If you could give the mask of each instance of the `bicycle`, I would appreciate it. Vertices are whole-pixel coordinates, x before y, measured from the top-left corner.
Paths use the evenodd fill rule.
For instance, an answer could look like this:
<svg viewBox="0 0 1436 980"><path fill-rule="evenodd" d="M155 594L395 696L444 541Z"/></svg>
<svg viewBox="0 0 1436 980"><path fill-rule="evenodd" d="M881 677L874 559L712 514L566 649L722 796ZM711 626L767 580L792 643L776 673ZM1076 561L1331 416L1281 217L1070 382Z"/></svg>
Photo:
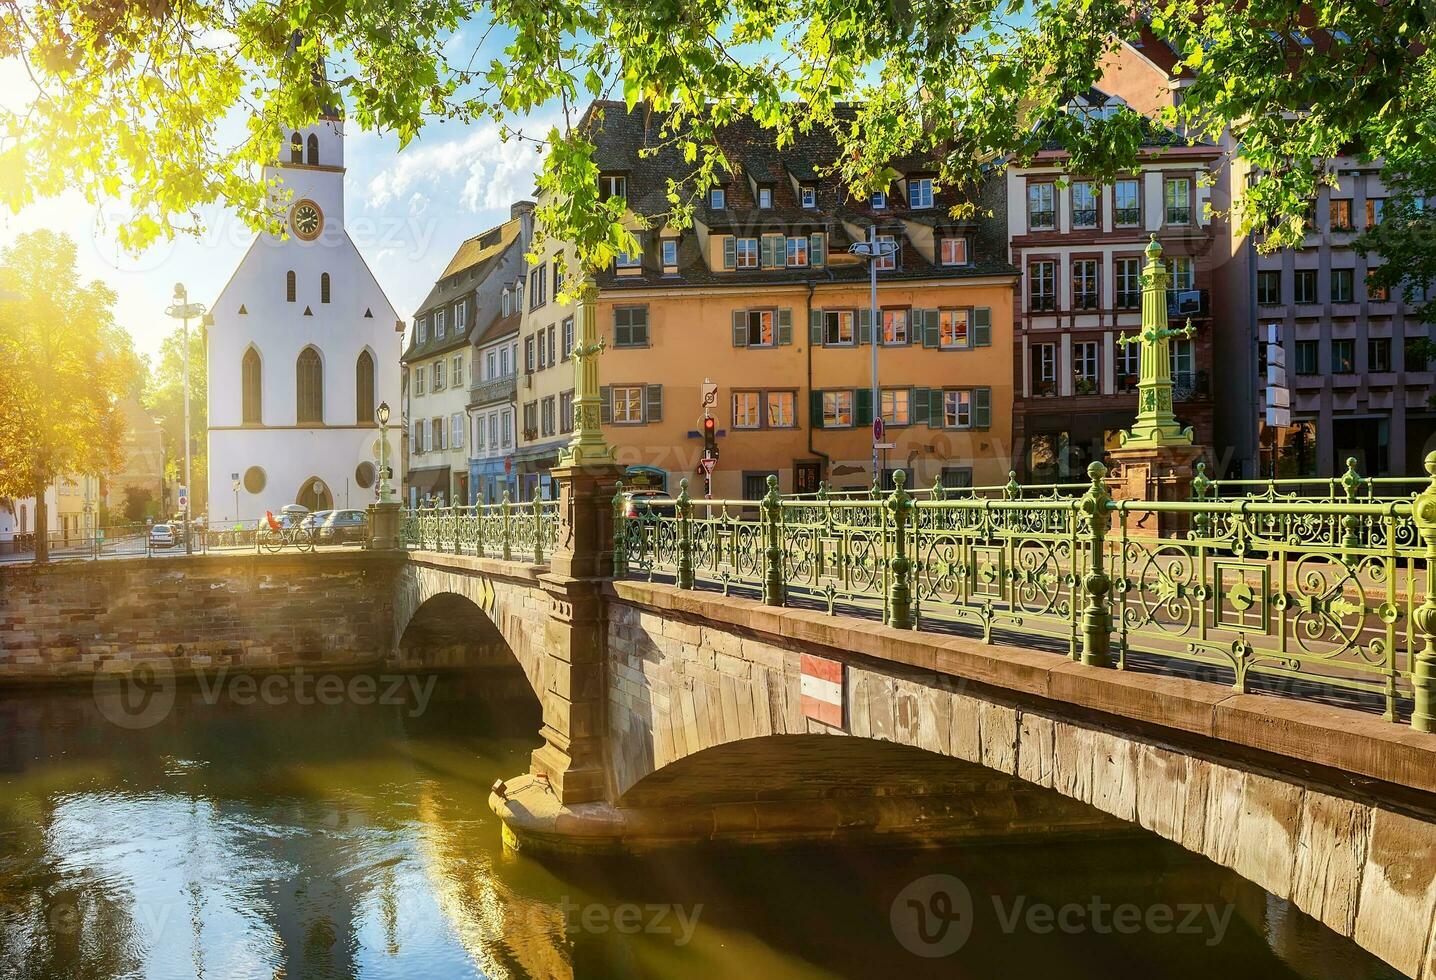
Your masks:
<svg viewBox="0 0 1436 980"><path fill-rule="evenodd" d="M256 538L257 547L272 553L277 553L287 546L292 546L302 553L314 550L315 542L313 531L296 524L287 527L273 517L272 513L267 513L266 518L257 531Z"/></svg>

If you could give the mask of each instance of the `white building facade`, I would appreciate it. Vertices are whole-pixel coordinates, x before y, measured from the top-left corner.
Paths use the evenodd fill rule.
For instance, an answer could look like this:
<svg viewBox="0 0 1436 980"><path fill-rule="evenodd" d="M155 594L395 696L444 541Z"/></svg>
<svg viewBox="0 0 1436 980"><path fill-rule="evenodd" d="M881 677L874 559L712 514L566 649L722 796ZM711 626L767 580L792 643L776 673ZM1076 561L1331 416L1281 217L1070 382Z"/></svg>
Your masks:
<svg viewBox="0 0 1436 980"><path fill-rule="evenodd" d="M252 520L292 502L316 509L364 506L375 499L379 448L376 408L385 401L391 406L390 465L398 471L400 378L397 354L403 324L344 227L343 133L340 119L327 117L292 134L266 179L279 179L286 209L286 235L260 234L213 305L208 333L209 463L209 526Z"/></svg>

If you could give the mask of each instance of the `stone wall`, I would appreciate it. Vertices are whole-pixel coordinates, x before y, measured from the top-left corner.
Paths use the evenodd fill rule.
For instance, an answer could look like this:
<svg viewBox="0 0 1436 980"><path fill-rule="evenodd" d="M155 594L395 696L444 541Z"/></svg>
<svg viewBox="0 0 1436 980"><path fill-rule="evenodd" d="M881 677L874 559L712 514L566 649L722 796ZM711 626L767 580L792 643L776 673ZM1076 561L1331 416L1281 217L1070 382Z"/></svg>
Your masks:
<svg viewBox="0 0 1436 980"><path fill-rule="evenodd" d="M298 555L232 554L126 560L79 561L0 566L0 682L27 682L86 677L97 671L121 669L136 660L168 658L177 672L239 667L261 670L313 664L339 666L378 661L389 652L393 617L392 581L402 557L363 552Z"/></svg>

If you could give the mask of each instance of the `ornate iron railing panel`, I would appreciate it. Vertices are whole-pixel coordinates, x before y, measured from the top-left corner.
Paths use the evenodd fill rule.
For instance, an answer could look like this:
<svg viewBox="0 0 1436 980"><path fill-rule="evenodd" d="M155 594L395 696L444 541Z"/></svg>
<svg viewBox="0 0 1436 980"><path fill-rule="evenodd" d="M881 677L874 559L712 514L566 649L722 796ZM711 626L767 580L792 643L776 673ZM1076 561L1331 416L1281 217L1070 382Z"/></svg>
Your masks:
<svg viewBox="0 0 1436 980"><path fill-rule="evenodd" d="M516 503L507 499L498 503L469 506L425 507L403 510L400 520L400 542L403 547L545 564L556 545L558 533L558 501L536 498L526 503Z"/></svg>

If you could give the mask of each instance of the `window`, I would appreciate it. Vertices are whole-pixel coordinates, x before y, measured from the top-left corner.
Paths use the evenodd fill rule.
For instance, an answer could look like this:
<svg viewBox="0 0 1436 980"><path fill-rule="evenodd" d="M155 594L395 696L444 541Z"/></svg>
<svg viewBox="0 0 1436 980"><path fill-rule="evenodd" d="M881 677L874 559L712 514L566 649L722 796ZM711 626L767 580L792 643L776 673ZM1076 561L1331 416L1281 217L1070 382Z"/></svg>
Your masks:
<svg viewBox="0 0 1436 980"><path fill-rule="evenodd" d="M1280 279L1281 275L1279 271L1259 271L1257 275L1257 300L1260 305L1281 305L1281 298Z"/></svg>
<svg viewBox="0 0 1436 980"><path fill-rule="evenodd" d="M574 425L574 413L573 409L575 393L572 389L559 393L559 429L561 433L568 433L573 431Z"/></svg>
<svg viewBox="0 0 1436 980"><path fill-rule="evenodd" d="M1074 309L1096 309L1100 304L1098 277L1098 259L1082 259L1072 261L1072 300Z"/></svg>
<svg viewBox="0 0 1436 980"><path fill-rule="evenodd" d="M1374 278L1376 269L1368 269L1366 285L1368 301L1373 302L1388 302L1390 298L1390 291L1389 287L1377 283Z"/></svg>
<svg viewBox="0 0 1436 980"><path fill-rule="evenodd" d="M1166 223L1170 225L1183 225L1191 223L1191 182L1189 178L1168 178L1165 182L1165 199Z"/></svg>
<svg viewBox="0 0 1436 980"><path fill-rule="evenodd" d="M447 443L445 422L442 417L435 417L431 419L431 428L432 448L440 450L448 449Z"/></svg>
<svg viewBox="0 0 1436 980"><path fill-rule="evenodd" d="M709 196L709 203L711 208L720 210L726 208L726 192L724 188L718 187L710 189Z"/></svg>
<svg viewBox="0 0 1436 980"><path fill-rule="evenodd" d="M515 284L515 296L514 311L522 311L524 307L524 280L521 276Z"/></svg>
<svg viewBox="0 0 1436 980"><path fill-rule="evenodd" d="M536 335L537 359L537 368L541 370L545 369L550 362L548 340L546 332L540 328Z"/></svg>
<svg viewBox="0 0 1436 980"><path fill-rule="evenodd" d="M965 389L943 391L943 426L949 428L970 428L972 424L972 391Z"/></svg>
<svg viewBox="0 0 1436 980"><path fill-rule="evenodd" d="M296 274L292 269L286 273L286 301L292 303L296 301L297 285Z"/></svg>
<svg viewBox="0 0 1436 980"><path fill-rule="evenodd" d="M636 269L641 268L642 250L643 244L641 234L635 232L634 236L637 243L637 249L634 253L620 252L616 258L615 263L617 269Z"/></svg>
<svg viewBox="0 0 1436 980"><path fill-rule="evenodd" d="M906 426L911 424L911 401L912 391L909 387L908 388L885 389L880 392L881 400L880 404L882 417L887 425L900 426Z"/></svg>
<svg viewBox="0 0 1436 980"><path fill-rule="evenodd" d="M1056 371L1056 345L1051 343L1033 344L1030 349L1031 367L1031 388L1033 396L1051 396L1057 394Z"/></svg>
<svg viewBox="0 0 1436 980"><path fill-rule="evenodd" d="M502 317L508 317L513 311L513 297L511 288L505 287L502 294Z"/></svg>
<svg viewBox="0 0 1436 980"><path fill-rule="evenodd" d="M558 255L554 259L552 267L552 287L553 295L557 298L562 291L565 280L565 265L562 256Z"/></svg>
<svg viewBox="0 0 1436 980"><path fill-rule="evenodd" d="M1348 339L1331 340L1331 373L1336 374L1350 374L1355 372L1354 340Z"/></svg>
<svg viewBox="0 0 1436 980"><path fill-rule="evenodd" d="M1167 271L1169 275L1169 301L1175 299L1170 294L1193 290L1195 285L1194 274L1194 260L1188 256L1177 256L1167 260Z"/></svg>
<svg viewBox="0 0 1436 980"><path fill-rule="evenodd" d="M786 266L791 267L807 267L809 263L809 240L807 235L795 237L787 237L786 242Z"/></svg>
<svg viewBox="0 0 1436 980"><path fill-rule="evenodd" d="M1354 294L1354 269L1332 269L1331 274L1331 303L1348 303L1353 302Z"/></svg>
<svg viewBox="0 0 1436 980"><path fill-rule="evenodd" d="M321 274L320 281L321 304L329 304L331 300L331 280L329 274L326 272Z"/></svg>
<svg viewBox="0 0 1436 980"><path fill-rule="evenodd" d="M538 426L537 415L538 409L536 401L531 401L524 404L523 409L523 416L524 438L529 439L537 438L538 432Z"/></svg>
<svg viewBox="0 0 1436 980"><path fill-rule="evenodd" d="M1383 373L1392 371L1391 358L1391 338L1368 338L1368 360L1367 371Z"/></svg>
<svg viewBox="0 0 1436 980"><path fill-rule="evenodd" d="M413 373L414 389L415 396L421 396L425 394L425 383L427 372L420 366L415 368Z"/></svg>
<svg viewBox="0 0 1436 980"><path fill-rule="evenodd" d="M768 428L796 428L796 394L791 391L768 391L766 397L767 423Z"/></svg>
<svg viewBox="0 0 1436 980"><path fill-rule="evenodd" d="M908 181L908 204L911 209L927 209L933 206L934 185L931 178L913 178Z"/></svg>
<svg viewBox="0 0 1436 980"><path fill-rule="evenodd" d="M758 188L757 205L760 209L770 209L772 206L772 187L763 186Z"/></svg>
<svg viewBox="0 0 1436 980"><path fill-rule="evenodd" d="M368 424L375 421L375 365L373 355L366 350L361 352L356 362L356 422L361 425Z"/></svg>
<svg viewBox="0 0 1436 980"><path fill-rule="evenodd" d="M297 131L292 133L290 144L290 162L296 164L301 164L303 161L303 143L301 135Z"/></svg>
<svg viewBox="0 0 1436 980"><path fill-rule="evenodd" d="M1194 383L1194 345L1190 339L1174 339L1170 342L1169 355L1169 369L1174 384L1189 389Z"/></svg>
<svg viewBox="0 0 1436 980"><path fill-rule="evenodd" d="M1352 213L1352 201L1348 199L1340 199L1332 198L1329 202L1329 228L1333 231L1353 230Z"/></svg>
<svg viewBox="0 0 1436 980"><path fill-rule="evenodd" d="M1138 386L1140 366L1140 345L1135 344L1118 345L1115 352L1114 367L1115 371L1114 386L1117 392L1131 392L1136 390Z"/></svg>
<svg viewBox="0 0 1436 980"><path fill-rule="evenodd" d="M823 427L832 428L851 427L853 423L853 406L854 396L852 390L840 390L838 391L823 391L822 396L823 418Z"/></svg>
<svg viewBox="0 0 1436 980"><path fill-rule="evenodd" d="M1374 227L1382 222L1384 215L1384 199L1378 198L1368 198L1365 203L1366 225L1369 228Z"/></svg>
<svg viewBox="0 0 1436 980"><path fill-rule="evenodd" d="M759 267L759 244L757 238L737 238L735 242L736 268L743 269L754 269Z"/></svg>
<svg viewBox="0 0 1436 980"><path fill-rule="evenodd" d="M465 302L461 300L454 305L454 327L456 336L466 330L467 324L467 306Z"/></svg>
<svg viewBox="0 0 1436 980"><path fill-rule="evenodd" d="M248 425L262 425L262 366L258 352L251 346L242 357L242 423Z"/></svg>
<svg viewBox="0 0 1436 980"><path fill-rule="evenodd" d="M823 322L823 335L822 340L825 345L852 345L855 340L854 326L855 318L853 311L844 310L840 311L832 310L822 312Z"/></svg>
<svg viewBox="0 0 1436 980"><path fill-rule="evenodd" d="M505 448L510 447L514 441L514 418L512 409L507 409L503 411L502 420L502 441Z"/></svg>
<svg viewBox="0 0 1436 980"><path fill-rule="evenodd" d="M434 331L436 339L443 339L446 334L446 312L443 310L439 310L434 313Z"/></svg>
<svg viewBox="0 0 1436 980"><path fill-rule="evenodd" d="M1098 224L1098 203L1094 185L1089 181L1075 181L1071 185L1072 227L1077 228L1095 228Z"/></svg>
<svg viewBox="0 0 1436 980"><path fill-rule="evenodd" d="M442 390L446 387L445 378L445 363L443 359L439 359L432 363L431 368L431 390L436 392Z"/></svg>
<svg viewBox="0 0 1436 980"><path fill-rule="evenodd" d="M614 344L619 347L643 347L649 345L648 316L648 308L644 306L628 306L614 308Z"/></svg>
<svg viewBox="0 0 1436 980"><path fill-rule="evenodd" d="M1317 295L1317 274L1315 270L1297 270L1294 275L1294 299L1297 304L1313 304L1318 302Z"/></svg>
<svg viewBox="0 0 1436 980"><path fill-rule="evenodd" d="M1055 262L1049 260L1029 263L1028 281L1029 311L1052 311L1056 308L1055 289Z"/></svg>
<svg viewBox="0 0 1436 980"><path fill-rule="evenodd" d="M870 201L870 205L873 210L882 210L887 208L887 196L885 191L875 191L871 194Z"/></svg>
<svg viewBox="0 0 1436 980"><path fill-rule="evenodd" d="M423 445L426 427L422 420L416 420L412 423L413 427L413 433L411 439L411 449L414 454L422 454L424 450Z"/></svg>
<svg viewBox="0 0 1436 980"><path fill-rule="evenodd" d="M550 437L556 434L556 401L554 396L549 396L542 399L541 404L541 433L543 437Z"/></svg>
<svg viewBox="0 0 1436 980"><path fill-rule="evenodd" d="M876 260L878 271L890 271L897 268L897 245L894 235L877 235L876 240L879 256Z"/></svg>
<svg viewBox="0 0 1436 980"><path fill-rule="evenodd" d="M565 361L569 358L575 345L575 319L571 316L566 318L562 322L562 349L561 356Z"/></svg>
<svg viewBox="0 0 1436 980"><path fill-rule="evenodd" d="M550 324L546 331L546 346L548 357L548 364L551 366L556 365L558 361L558 355L556 325Z"/></svg>
<svg viewBox="0 0 1436 980"><path fill-rule="evenodd" d="M804 185L800 187L800 203L803 208L812 209L816 208L816 188L811 185Z"/></svg>
<svg viewBox="0 0 1436 980"><path fill-rule="evenodd" d="M1053 183L1030 183L1027 188L1027 213L1029 230L1052 230L1055 226L1055 192Z"/></svg>
<svg viewBox="0 0 1436 980"><path fill-rule="evenodd" d="M941 239L940 254L940 261L942 265L949 266L969 265L968 248L968 239L964 237L945 237Z"/></svg>
<svg viewBox="0 0 1436 980"><path fill-rule="evenodd" d="M1425 372L1428 368L1428 352L1430 348L1430 340L1426 337L1405 337L1403 343L1404 369L1408 372Z"/></svg>
<svg viewBox="0 0 1436 980"><path fill-rule="evenodd" d="M887 345L904 345L909 343L909 309L882 309L882 344Z"/></svg>
<svg viewBox="0 0 1436 980"><path fill-rule="evenodd" d="M615 386L611 389L612 409L612 419L615 424L638 424L643 422L644 387L635 386Z"/></svg>
<svg viewBox="0 0 1436 980"><path fill-rule="evenodd" d="M451 371L451 383L457 387L463 385L464 365L464 356L461 352L452 356Z"/></svg>
<svg viewBox="0 0 1436 980"><path fill-rule="evenodd" d="M662 262L665 267L676 267L678 260L678 243L676 238L664 238L661 243L662 255Z"/></svg>
<svg viewBox="0 0 1436 980"><path fill-rule="evenodd" d="M545 304L546 268L541 265L529 271L528 291L529 295L529 309L534 310Z"/></svg>
<svg viewBox="0 0 1436 980"><path fill-rule="evenodd" d="M316 134L310 134L307 141L307 163L311 166L319 166L319 146Z"/></svg>
<svg viewBox="0 0 1436 980"><path fill-rule="evenodd" d="M968 349L973 345L970 329L971 310L964 308L939 310L939 346L944 349Z"/></svg>
<svg viewBox="0 0 1436 980"><path fill-rule="evenodd" d="M497 412L489 416L489 444L496 449L500 447L499 425L500 421L500 417Z"/></svg>
<svg viewBox="0 0 1436 980"><path fill-rule="evenodd" d="M599 179L600 195L603 200L612 197L621 197L626 198L626 175L601 175Z"/></svg>
<svg viewBox="0 0 1436 980"><path fill-rule="evenodd" d="M416 321L416 327L417 343L422 344L426 342L428 337L427 320L425 317L419 317Z"/></svg>
<svg viewBox="0 0 1436 980"><path fill-rule="evenodd" d="M449 448L463 450L465 443L465 412L456 412L451 414L450 419Z"/></svg>
<svg viewBox="0 0 1436 980"><path fill-rule="evenodd" d="M1141 296L1141 260L1137 258L1119 258L1114 260L1114 267L1116 278L1116 291L1115 300L1117 309L1135 309L1140 306Z"/></svg>
<svg viewBox="0 0 1436 980"><path fill-rule="evenodd" d="M323 423L323 370L321 358L314 347L306 347L299 355L296 362L296 417L298 423Z"/></svg>
<svg viewBox="0 0 1436 980"><path fill-rule="evenodd" d="M1099 380L1099 344L1095 341L1083 341L1072 344L1074 393L1080 395L1097 393Z"/></svg>
<svg viewBox="0 0 1436 980"><path fill-rule="evenodd" d="M1121 179L1114 182L1114 220L1117 227L1132 227L1140 224L1140 182L1136 179Z"/></svg>
<svg viewBox="0 0 1436 980"><path fill-rule="evenodd" d="M734 391L732 395L732 403L733 409L732 424L735 429L759 429L762 423L761 414L761 391Z"/></svg>
<svg viewBox="0 0 1436 980"><path fill-rule="evenodd" d="M1318 358L1318 343L1314 340L1297 340L1295 346L1295 375L1315 375L1319 373Z"/></svg>
<svg viewBox="0 0 1436 980"><path fill-rule="evenodd" d="M525 360L525 372L531 374L536 370L536 339L533 335L525 338L524 342Z"/></svg>
<svg viewBox="0 0 1436 980"><path fill-rule="evenodd" d="M735 312L736 333L746 346L772 346L776 343L774 310L749 310Z"/></svg>
<svg viewBox="0 0 1436 980"><path fill-rule="evenodd" d="M478 416L475 421L476 423L474 433L474 447L476 451L483 451L486 447L486 425L483 416ZM492 416L488 417L492 420Z"/></svg>

